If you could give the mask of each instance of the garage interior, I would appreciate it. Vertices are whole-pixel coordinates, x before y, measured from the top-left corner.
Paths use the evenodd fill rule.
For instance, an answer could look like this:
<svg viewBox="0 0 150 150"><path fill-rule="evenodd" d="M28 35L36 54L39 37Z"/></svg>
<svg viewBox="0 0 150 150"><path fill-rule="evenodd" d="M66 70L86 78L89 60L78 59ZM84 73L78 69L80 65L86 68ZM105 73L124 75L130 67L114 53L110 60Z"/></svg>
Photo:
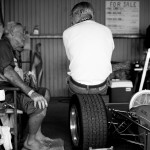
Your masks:
<svg viewBox="0 0 150 150"><path fill-rule="evenodd" d="M21 53L22 60L22 67L24 71L30 70L32 57L35 51L39 48L43 62L42 71L43 69L43 74L41 82L41 86L49 89L51 93L51 99L47 113L47 115L43 122L42 129L43 133L51 138L61 138L64 142L64 150L72 150L71 140L69 128L69 105L71 98L66 81L69 62L68 62L62 40L62 34L64 30L70 26L70 9L77 3L82 1L80 0L0 0L1 8L1 21L5 24L10 21L21 22L25 27L26 32L28 36L27 49ZM139 5L138 10L139 28L138 33L114 33L113 36L115 44L115 49L112 56L112 62L113 72L109 78L114 79L107 94L102 96L104 103L112 108L128 111L129 102L134 93L138 92L139 89L142 72L133 70L136 68L140 68L144 66L147 48L145 48L144 42L147 28L150 24L150 0L136 0ZM92 3L95 10L95 20L100 23L106 25L106 3L111 1L115 3L120 2L125 2L122 0L118 1L96 0L85 0L88 2ZM108 139L107 148L113 146L113 150L128 150L132 149L141 150L148 150L139 145L121 140L110 135ZM126 82L123 85L119 90L113 87L117 79L123 81L130 81L131 85L126 87ZM149 70L144 85L144 89L150 89L150 85ZM128 87L132 91L126 92L121 92ZM36 27L38 30L38 34L34 34ZM130 0L126 1L129 4L134 1Z"/></svg>

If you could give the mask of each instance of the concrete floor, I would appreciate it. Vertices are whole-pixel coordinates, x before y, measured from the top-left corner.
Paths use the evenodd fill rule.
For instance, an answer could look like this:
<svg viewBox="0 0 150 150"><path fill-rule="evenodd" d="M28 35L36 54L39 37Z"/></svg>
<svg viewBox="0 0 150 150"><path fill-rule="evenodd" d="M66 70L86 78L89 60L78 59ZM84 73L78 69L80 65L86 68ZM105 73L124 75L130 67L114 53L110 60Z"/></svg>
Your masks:
<svg viewBox="0 0 150 150"><path fill-rule="evenodd" d="M65 148L65 150L72 150L71 145L69 134L68 118L68 114L69 102L70 99L63 99L53 98L50 103L48 109L46 118L45 118L42 126L42 130L45 135L51 138L60 138L64 140ZM114 146L114 150L131 150L135 149L137 150L137 146L136 148L135 145L128 144L124 142L118 141L111 146Z"/></svg>
<svg viewBox="0 0 150 150"><path fill-rule="evenodd" d="M54 99L56 98L52 99L50 103L47 111L47 115L43 123L42 128L44 135L45 135L53 139L57 138L61 138L64 142L65 146L65 150L72 150L70 142L69 131L68 120L68 116L69 100L67 99Z"/></svg>

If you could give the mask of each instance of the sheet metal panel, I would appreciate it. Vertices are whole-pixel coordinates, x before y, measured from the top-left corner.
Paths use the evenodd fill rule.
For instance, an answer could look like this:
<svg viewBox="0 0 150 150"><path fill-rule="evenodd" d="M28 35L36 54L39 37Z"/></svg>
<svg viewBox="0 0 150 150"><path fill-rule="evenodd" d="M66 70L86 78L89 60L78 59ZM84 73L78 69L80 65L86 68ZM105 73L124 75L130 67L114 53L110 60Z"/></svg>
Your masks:
<svg viewBox="0 0 150 150"><path fill-rule="evenodd" d="M62 33L66 28L70 26L70 11L74 4L75 4L83 0L5 0L4 3L5 12L4 10L5 18L5 22L12 21L12 20L20 22L25 25L27 30L32 33L35 25L39 25L40 34L47 35L62 35ZM42 56L44 64L43 66L44 74L43 78L42 85L50 89L51 95L55 97L62 96L68 96L68 89L65 81L66 79L68 67L68 61L66 57L62 39L58 38L49 39L32 39L32 48L33 52L35 47L34 47L36 43L41 42L42 46ZM143 51L143 39L127 39L115 38L115 50L113 54L112 61L125 61L129 60L133 61L136 60L141 59ZM140 33L145 33L146 28L150 23L150 0L140 0ZM105 24L105 0L86 0L92 3L95 9L96 15L95 17L98 22Z"/></svg>

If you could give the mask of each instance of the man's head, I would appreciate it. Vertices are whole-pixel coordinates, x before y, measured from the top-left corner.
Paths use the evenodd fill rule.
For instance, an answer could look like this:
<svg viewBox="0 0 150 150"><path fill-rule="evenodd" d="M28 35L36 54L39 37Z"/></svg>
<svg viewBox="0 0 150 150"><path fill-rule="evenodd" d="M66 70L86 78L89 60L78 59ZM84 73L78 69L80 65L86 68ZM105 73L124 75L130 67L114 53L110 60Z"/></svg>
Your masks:
<svg viewBox="0 0 150 150"><path fill-rule="evenodd" d="M72 8L71 13L72 20L72 24L74 24L87 20L93 20L94 18L94 12L93 8L91 4L87 2L81 2L77 4Z"/></svg>
<svg viewBox="0 0 150 150"><path fill-rule="evenodd" d="M14 22L12 21L13 22L8 22L6 26L4 28L4 35L9 39L11 44L14 49L15 50L22 51L24 46L25 40L25 36L23 26L19 23Z"/></svg>

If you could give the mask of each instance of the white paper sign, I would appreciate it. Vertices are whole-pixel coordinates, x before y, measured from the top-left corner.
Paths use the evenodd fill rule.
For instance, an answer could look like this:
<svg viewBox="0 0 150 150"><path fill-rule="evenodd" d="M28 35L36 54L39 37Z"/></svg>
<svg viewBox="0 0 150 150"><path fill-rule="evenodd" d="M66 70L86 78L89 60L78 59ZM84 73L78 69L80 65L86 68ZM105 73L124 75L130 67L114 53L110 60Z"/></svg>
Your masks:
<svg viewBox="0 0 150 150"><path fill-rule="evenodd" d="M107 26L111 29L112 33L117 34L139 34L139 1L106 1L105 8L105 22L106 26Z"/></svg>

